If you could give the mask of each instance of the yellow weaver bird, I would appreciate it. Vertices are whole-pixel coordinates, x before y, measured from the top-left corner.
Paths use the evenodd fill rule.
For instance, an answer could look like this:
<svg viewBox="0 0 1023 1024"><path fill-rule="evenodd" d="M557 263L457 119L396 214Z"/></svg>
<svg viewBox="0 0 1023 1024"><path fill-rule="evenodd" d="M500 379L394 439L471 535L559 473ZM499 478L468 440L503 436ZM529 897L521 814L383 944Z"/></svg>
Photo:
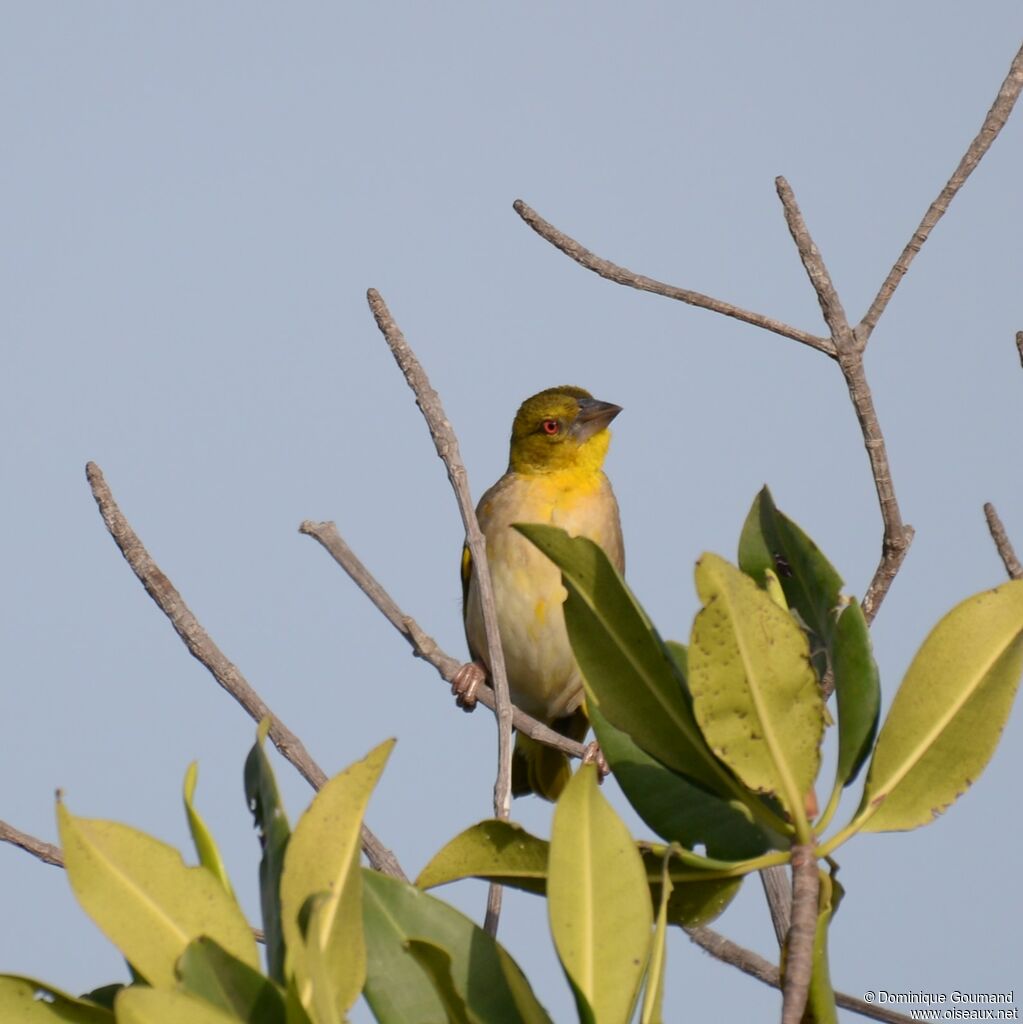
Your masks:
<svg viewBox="0 0 1023 1024"><path fill-rule="evenodd" d="M599 544L619 571L624 571L624 553L618 506L609 481L602 469L610 440L609 424L622 409L616 405L596 400L582 387L564 386L544 390L523 402L513 422L508 471L481 498L476 513L484 535L511 698L516 706L565 735L581 741L588 729L581 677L567 634L562 606L567 596L557 567L511 525L517 523L542 523L560 526L573 536L585 536ZM571 774L567 756L518 733L513 758L513 793L517 796L531 792L555 801ZM463 614L468 645L473 658L490 669L480 598L470 551L466 545L462 552Z"/></svg>

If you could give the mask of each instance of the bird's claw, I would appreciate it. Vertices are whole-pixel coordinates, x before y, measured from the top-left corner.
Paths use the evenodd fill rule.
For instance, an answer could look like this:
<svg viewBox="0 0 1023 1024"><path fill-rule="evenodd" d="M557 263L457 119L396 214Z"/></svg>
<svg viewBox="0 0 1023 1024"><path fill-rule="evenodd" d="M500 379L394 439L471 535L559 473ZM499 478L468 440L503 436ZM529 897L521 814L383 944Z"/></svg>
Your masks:
<svg viewBox="0 0 1023 1024"><path fill-rule="evenodd" d="M455 674L451 682L451 691L456 699L456 705L469 713L474 710L477 702L477 693L479 686L486 680L486 670L479 662L469 662L462 665Z"/></svg>
<svg viewBox="0 0 1023 1024"><path fill-rule="evenodd" d="M582 764L595 764L598 772L598 781L602 783L605 778L610 774L610 768L606 759L597 741L595 739L586 745L582 758Z"/></svg>

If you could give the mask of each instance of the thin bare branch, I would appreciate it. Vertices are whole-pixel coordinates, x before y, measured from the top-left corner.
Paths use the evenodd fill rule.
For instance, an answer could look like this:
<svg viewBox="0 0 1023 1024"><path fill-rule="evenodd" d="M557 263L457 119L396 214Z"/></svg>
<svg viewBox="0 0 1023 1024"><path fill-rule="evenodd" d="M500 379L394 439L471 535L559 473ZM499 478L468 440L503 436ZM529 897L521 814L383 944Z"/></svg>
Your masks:
<svg viewBox="0 0 1023 1024"><path fill-rule="evenodd" d="M180 594L152 558L118 507L99 467L90 461L86 468L87 479L105 524L125 559L150 596L169 620L191 654L207 668L216 680L245 710L257 723L267 716L271 719L270 738L280 752L316 790L328 779L300 741L269 708L238 670L217 646L187 606ZM393 853L384 846L365 824L362 830L362 845L371 865L381 872L403 880L408 880Z"/></svg>
<svg viewBox="0 0 1023 1024"><path fill-rule="evenodd" d="M913 260L961 187L986 153L1005 124L1023 88L1023 46L1015 57L994 101L978 133L968 148L951 177L928 209L919 225L890 271L857 329L861 344L865 345L884 310Z"/></svg>
<svg viewBox="0 0 1023 1024"><path fill-rule="evenodd" d="M0 841L15 845L36 857L44 863L59 867L64 867L63 857L59 847L36 838L15 828L6 822L0 819Z"/></svg>
<svg viewBox="0 0 1023 1024"><path fill-rule="evenodd" d="M783 206L786 221L804 267L817 296L823 316L831 334L831 339L837 351L852 344L851 330L842 304L820 252L810 234L790 186L784 177L779 176L775 179L776 189Z"/></svg>
<svg viewBox="0 0 1023 1024"><path fill-rule="evenodd" d="M782 1024L800 1024L806 1007L813 967L813 956L818 910L819 877L814 847L808 844L794 844L791 854L792 876L792 917L787 939L783 991Z"/></svg>
<svg viewBox="0 0 1023 1024"><path fill-rule="evenodd" d="M983 507L990 533L1007 572L1011 579L1023 579L1023 568L1017 556L1003 524L993 504L988 502Z"/></svg>
<svg viewBox="0 0 1023 1024"><path fill-rule="evenodd" d="M522 200L515 200L513 208L535 232L582 266L615 283L656 294L730 317L802 343L833 357L837 354L830 340L809 333L762 314L749 311L701 293L673 286L633 272L596 255L545 220Z"/></svg>
<svg viewBox="0 0 1023 1024"><path fill-rule="evenodd" d="M1023 331L1018 331L1016 334L1016 344L1021 362L1021 366L1023 366Z"/></svg>
<svg viewBox="0 0 1023 1024"><path fill-rule="evenodd" d="M498 726L498 763L494 793L494 810L496 818L508 820L511 807L512 707L497 619L496 607L486 552L486 542L478 523L457 438L443 408L440 398L378 291L369 288L367 299L377 324L416 398L417 403L427 423L438 454L444 464L458 504L471 554L485 628L490 677L496 698L495 714ZM496 934L500 914L501 896L499 887L491 884L484 928L490 935Z"/></svg>
<svg viewBox="0 0 1023 1024"><path fill-rule="evenodd" d="M300 527L300 532L318 541L412 647L414 655L430 663L447 683L451 682L462 663L446 654L412 617L406 615L340 536L334 523L305 521ZM516 730L573 758L582 758L586 749L585 745L561 735L513 706L512 723ZM479 702L493 712L496 703L494 691L484 683L479 688L476 695Z"/></svg>
<svg viewBox="0 0 1023 1024"><path fill-rule="evenodd" d="M870 463L883 523L882 557L863 600L863 610L868 623L873 620L906 555L913 536L912 528L904 524L894 489L885 442L863 366L863 349L865 342L851 329L825 263L810 234L790 186L782 176L775 182L789 229L809 278L817 295L857 417Z"/></svg>
<svg viewBox="0 0 1023 1024"><path fill-rule="evenodd" d="M742 947L709 928L702 927L685 929L692 941L717 959L734 967L769 986L780 989L782 985L778 967L758 954ZM838 1006L870 1018L890 1024L909 1024L912 1018L837 991L835 997Z"/></svg>

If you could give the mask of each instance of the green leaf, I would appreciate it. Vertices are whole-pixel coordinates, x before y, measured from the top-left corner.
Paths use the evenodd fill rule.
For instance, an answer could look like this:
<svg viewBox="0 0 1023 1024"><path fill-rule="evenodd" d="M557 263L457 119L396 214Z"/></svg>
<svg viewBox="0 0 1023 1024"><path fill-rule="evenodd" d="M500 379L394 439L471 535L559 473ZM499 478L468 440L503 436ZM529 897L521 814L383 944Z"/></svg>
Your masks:
<svg viewBox="0 0 1023 1024"><path fill-rule="evenodd" d="M50 985L27 977L12 975L0 975L0 1021L22 1024L114 1024L114 1015L110 1011L84 999L78 999Z"/></svg>
<svg viewBox="0 0 1023 1024"><path fill-rule="evenodd" d="M766 572L775 571L790 608L794 609L819 642L814 647L830 648L834 627L834 613L840 602L842 579L817 546L801 528L777 509L769 490L765 485L754 500L740 536L738 563L743 572L754 577L763 588L767 585ZM818 671L822 676L827 665L818 661Z"/></svg>
<svg viewBox="0 0 1023 1024"><path fill-rule="evenodd" d="M285 1007L283 994L268 978L230 954L214 941L206 937L199 937L188 946L178 963L177 970L182 988L250 1024L285 1024Z"/></svg>
<svg viewBox="0 0 1023 1024"><path fill-rule="evenodd" d="M529 833L519 825L491 818L470 827L443 847L422 871L415 884L421 888L430 888L467 878L476 878L495 882L533 894L544 895L547 891L549 842ZM670 875L674 887L669 906L669 923L690 926L707 923L722 913L741 886L741 878L694 880L694 868L673 857L670 862ZM641 854L651 892L652 904L659 904L661 867L664 851L641 843L636 845Z"/></svg>
<svg viewBox="0 0 1023 1024"><path fill-rule="evenodd" d="M669 924L689 928L707 925L721 915L738 893L743 881L743 876L731 878L713 878L705 880L693 880L693 869L678 863L676 854L669 859L668 873L671 889L667 904L667 920ZM638 843L650 887L653 906L660 907L663 899L663 890L660 878L666 850L662 847L654 848Z"/></svg>
<svg viewBox="0 0 1023 1024"><path fill-rule="evenodd" d="M81 1000L96 1004L113 1012L115 996L125 987L125 983L117 982L97 987L81 995Z"/></svg>
<svg viewBox="0 0 1023 1024"><path fill-rule="evenodd" d="M269 976L282 985L285 980L284 968L285 950L280 907L280 881L286 851L290 838L290 827L277 787L273 771L264 747L270 724L268 716L258 725L256 742L248 754L244 768L244 783L246 798L259 835L262 851L259 870L261 909Z"/></svg>
<svg viewBox="0 0 1023 1024"><path fill-rule="evenodd" d="M657 760L716 792L729 790L731 780L708 748L695 722L681 672L648 618L599 545L585 538L572 538L560 528L534 524L514 524L516 528L559 566L568 595L564 608L567 631L583 676L588 704L598 704L605 717Z"/></svg>
<svg viewBox="0 0 1023 1024"><path fill-rule="evenodd" d="M407 944L410 953L423 970L433 985L445 1009L450 1024L476 1024L478 1019L470 1014L464 1000L455 987L451 972L451 958L447 951L432 943L418 939L410 939Z"/></svg>
<svg viewBox="0 0 1023 1024"><path fill-rule="evenodd" d="M795 822L805 821L804 799L816 779L825 712L816 676L810 665L806 638L793 619L747 576L716 555L705 554L696 565L696 585L704 607L695 617L689 651L690 687L696 716L711 748L752 791L776 795Z"/></svg>
<svg viewBox="0 0 1023 1024"><path fill-rule="evenodd" d="M177 849L119 823L73 817L62 803L58 803L57 816L68 879L80 904L125 957L154 986L174 986L174 965L189 943L200 935L209 935L245 963L258 968L259 959L253 935L239 907L210 872L202 867L186 867Z"/></svg>
<svg viewBox="0 0 1023 1024"><path fill-rule="evenodd" d="M661 895L646 980L641 1015L641 1024L663 1024L663 997L666 962L666 937L668 918L668 908L672 889L669 870L669 856L664 856L662 863Z"/></svg>
<svg viewBox="0 0 1023 1024"><path fill-rule="evenodd" d="M617 1022L630 1019L650 950L653 919L645 867L626 827L599 791L595 765L583 765L572 777L558 801L553 816L548 875L548 914L555 945L565 972L598 1021Z"/></svg>
<svg viewBox="0 0 1023 1024"><path fill-rule="evenodd" d="M183 991L132 986L124 989L118 995L115 1002L117 1024L240 1024L242 1019Z"/></svg>
<svg viewBox="0 0 1023 1024"><path fill-rule="evenodd" d="M869 629L859 604L853 600L841 613L836 626L833 649L833 668L838 719L839 749L836 770L837 782L846 787L855 779L868 755L877 729L880 710L880 686L878 670L872 653Z"/></svg>
<svg viewBox="0 0 1023 1024"><path fill-rule="evenodd" d="M363 870L365 930L367 949L367 976L364 995L379 1024L407 1024L411 1022L442 1022L447 1019L446 1010L434 987L407 945L413 938L429 942L447 951L450 956L452 984L472 1015L485 1024L550 1024L550 1019L536 999L522 973L502 947L462 913L410 885L368 870Z"/></svg>
<svg viewBox="0 0 1023 1024"><path fill-rule="evenodd" d="M702 844L710 857L738 861L756 856L771 848L767 836L753 820L748 808L737 799L729 801L712 795L662 764L641 749L628 734L611 725L597 705L589 705L588 712L595 734L615 780L632 806L646 824L668 842L676 842L691 850Z"/></svg>
<svg viewBox="0 0 1023 1024"><path fill-rule="evenodd" d="M217 877L229 895L234 895L226 869L214 839L204 820L195 809L193 800L198 777L198 764L194 760L188 767L185 778L183 796L189 828L201 865L205 867Z"/></svg>
<svg viewBox="0 0 1023 1024"><path fill-rule="evenodd" d="M469 877L483 878L536 894L544 894L546 889L549 843L528 832L518 824L496 819L489 819L472 826L455 837L434 856L415 881L416 887L426 889Z"/></svg>
<svg viewBox="0 0 1023 1024"><path fill-rule="evenodd" d="M919 649L895 697L876 744L857 821L864 831L900 831L928 824L969 787L990 760L1011 708L1023 668L1023 581L1013 581L965 600L941 619Z"/></svg>
<svg viewBox="0 0 1023 1024"><path fill-rule="evenodd" d="M326 783L298 822L287 848L281 883L281 912L288 961L298 980L298 990L304 1006L311 1008L312 976L308 960L310 952L328 966L328 978L336 1017L343 1017L359 995L365 979L366 957L363 928L360 832L365 809L395 742L389 739ZM326 893L304 937L300 927L300 914L309 898Z"/></svg>

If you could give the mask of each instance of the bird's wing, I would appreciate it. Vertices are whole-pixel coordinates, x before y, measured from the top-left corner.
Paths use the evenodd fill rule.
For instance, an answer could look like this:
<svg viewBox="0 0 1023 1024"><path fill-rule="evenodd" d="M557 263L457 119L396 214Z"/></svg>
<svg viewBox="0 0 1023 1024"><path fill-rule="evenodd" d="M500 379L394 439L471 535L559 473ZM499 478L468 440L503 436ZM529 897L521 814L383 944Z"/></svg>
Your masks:
<svg viewBox="0 0 1023 1024"><path fill-rule="evenodd" d="M460 570L461 574L463 605L463 622L465 621L467 614L470 581L473 573L473 564L471 552L467 542L463 547Z"/></svg>

